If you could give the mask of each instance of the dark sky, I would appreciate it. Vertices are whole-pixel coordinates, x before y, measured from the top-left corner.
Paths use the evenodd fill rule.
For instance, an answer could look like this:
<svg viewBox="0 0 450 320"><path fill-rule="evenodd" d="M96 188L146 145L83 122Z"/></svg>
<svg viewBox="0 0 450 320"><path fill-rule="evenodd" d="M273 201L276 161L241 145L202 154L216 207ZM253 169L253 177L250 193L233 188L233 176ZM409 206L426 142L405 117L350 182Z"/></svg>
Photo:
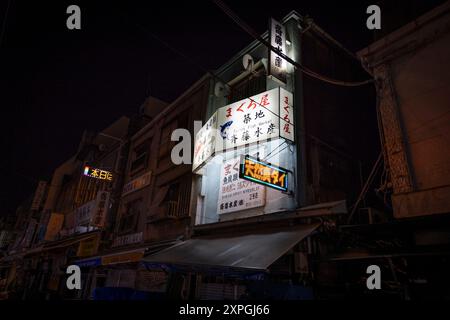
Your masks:
<svg viewBox="0 0 450 320"><path fill-rule="evenodd" d="M84 129L100 130L122 115L134 113L148 94L170 102L204 74L201 68L192 64L154 39L151 34L166 42L207 69L216 69L253 40L210 1L93 1L35 1L11 0L6 24L4 20L9 0L2 0L0 4L0 21L4 31L0 46L0 74L1 150L0 170L1 174L0 215L13 212L19 203L33 192L39 179L50 179L53 169L74 154ZM310 15L316 23L354 52L371 42L373 35L365 26L367 5L374 1L290 1L278 0L270 2L261 1L224 1L260 34L266 30L269 17L280 19L293 9L304 15ZM66 7L74 3L81 7L82 30L69 31L66 27Z"/></svg>

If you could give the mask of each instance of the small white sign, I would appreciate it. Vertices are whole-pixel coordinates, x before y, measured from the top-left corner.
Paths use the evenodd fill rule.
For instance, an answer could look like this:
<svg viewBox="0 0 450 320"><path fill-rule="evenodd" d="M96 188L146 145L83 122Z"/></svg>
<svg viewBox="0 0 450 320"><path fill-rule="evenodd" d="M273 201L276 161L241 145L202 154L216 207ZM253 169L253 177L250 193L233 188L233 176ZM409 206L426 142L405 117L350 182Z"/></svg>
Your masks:
<svg viewBox="0 0 450 320"><path fill-rule="evenodd" d="M240 158L238 157L227 161L223 163L221 173L221 178L218 203L218 208L217 210L219 214L228 213L263 206L265 205L265 187L261 185L245 180L239 178L239 172Z"/></svg>

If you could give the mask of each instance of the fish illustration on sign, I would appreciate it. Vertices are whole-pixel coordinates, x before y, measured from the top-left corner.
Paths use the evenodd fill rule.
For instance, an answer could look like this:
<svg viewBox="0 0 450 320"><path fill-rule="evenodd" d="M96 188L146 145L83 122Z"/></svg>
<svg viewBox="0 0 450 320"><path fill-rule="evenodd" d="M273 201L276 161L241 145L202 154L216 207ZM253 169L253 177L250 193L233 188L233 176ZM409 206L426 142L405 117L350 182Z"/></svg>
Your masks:
<svg viewBox="0 0 450 320"><path fill-rule="evenodd" d="M220 133L223 139L226 139L227 135L226 134L226 130L232 125L233 121L231 120L222 125L220 125Z"/></svg>

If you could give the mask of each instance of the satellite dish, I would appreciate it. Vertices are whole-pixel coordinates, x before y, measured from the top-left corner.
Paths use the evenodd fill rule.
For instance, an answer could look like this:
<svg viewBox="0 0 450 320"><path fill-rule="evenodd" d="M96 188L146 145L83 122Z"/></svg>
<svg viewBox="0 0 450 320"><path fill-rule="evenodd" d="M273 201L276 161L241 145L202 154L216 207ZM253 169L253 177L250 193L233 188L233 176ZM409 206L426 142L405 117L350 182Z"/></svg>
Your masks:
<svg viewBox="0 0 450 320"><path fill-rule="evenodd" d="M215 96L221 98L225 97L227 94L227 89L225 85L221 82L217 82L215 85L214 92Z"/></svg>
<svg viewBox="0 0 450 320"><path fill-rule="evenodd" d="M261 60L263 65L266 72L266 74L267 74L269 70L268 59L266 58L262 58Z"/></svg>
<svg viewBox="0 0 450 320"><path fill-rule="evenodd" d="M107 146L104 144L100 144L98 147L99 151L103 152L107 150Z"/></svg>
<svg viewBox="0 0 450 320"><path fill-rule="evenodd" d="M242 61L244 68L247 70L251 69L253 67L254 61L251 55L249 54L245 54Z"/></svg>

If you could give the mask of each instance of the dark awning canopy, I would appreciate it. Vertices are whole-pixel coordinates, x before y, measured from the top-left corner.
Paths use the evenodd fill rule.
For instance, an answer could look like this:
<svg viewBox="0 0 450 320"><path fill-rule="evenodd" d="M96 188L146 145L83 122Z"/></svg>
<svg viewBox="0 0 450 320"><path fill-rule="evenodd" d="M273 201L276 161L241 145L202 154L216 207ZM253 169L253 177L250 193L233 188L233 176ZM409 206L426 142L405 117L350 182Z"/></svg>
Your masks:
<svg viewBox="0 0 450 320"><path fill-rule="evenodd" d="M286 228L280 228L274 231L254 234L250 234L217 238L196 238L188 240L161 251L155 254L144 257L142 262L148 266L165 265L182 265L204 266L218 268L244 269L248 271L264 271L279 258L287 252L300 241L312 233L320 224L317 223Z"/></svg>

